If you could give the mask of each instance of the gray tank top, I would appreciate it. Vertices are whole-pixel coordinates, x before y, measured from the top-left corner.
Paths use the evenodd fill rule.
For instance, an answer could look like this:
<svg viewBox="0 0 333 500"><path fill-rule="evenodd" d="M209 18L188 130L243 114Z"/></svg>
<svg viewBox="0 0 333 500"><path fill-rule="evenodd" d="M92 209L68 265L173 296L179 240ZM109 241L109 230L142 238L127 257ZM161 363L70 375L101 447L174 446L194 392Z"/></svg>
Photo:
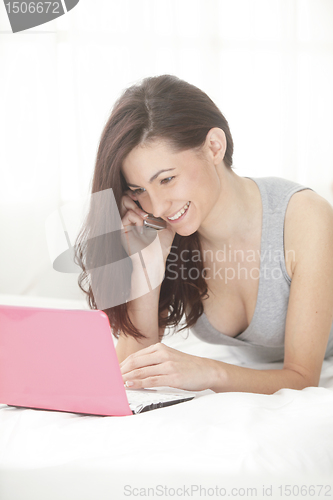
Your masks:
<svg viewBox="0 0 333 500"><path fill-rule="evenodd" d="M195 336L206 342L213 344L221 344L230 346L232 353L243 361L265 362L284 361L284 349L285 327L291 281L286 269L284 254L284 223L287 206L291 196L297 192L308 188L288 180L276 177L253 178L248 176L258 185L260 191L262 203L262 224L260 270L259 285L257 301L252 321L246 329L235 337L231 337L215 329L209 322L205 313L200 316L195 325L190 328ZM333 324L332 326L325 357L333 354Z"/></svg>

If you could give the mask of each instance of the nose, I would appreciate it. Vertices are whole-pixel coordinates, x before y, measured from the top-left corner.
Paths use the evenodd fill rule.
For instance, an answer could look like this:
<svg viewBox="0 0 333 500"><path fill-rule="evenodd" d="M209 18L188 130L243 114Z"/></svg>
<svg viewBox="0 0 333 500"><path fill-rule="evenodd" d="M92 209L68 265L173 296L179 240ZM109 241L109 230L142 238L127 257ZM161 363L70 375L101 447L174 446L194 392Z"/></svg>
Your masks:
<svg viewBox="0 0 333 500"><path fill-rule="evenodd" d="M170 202L167 201L162 199L162 198L157 195L155 195L153 199L152 196L150 200L151 202L151 213L152 213L154 217L158 218L163 216L168 210L169 205L170 207Z"/></svg>

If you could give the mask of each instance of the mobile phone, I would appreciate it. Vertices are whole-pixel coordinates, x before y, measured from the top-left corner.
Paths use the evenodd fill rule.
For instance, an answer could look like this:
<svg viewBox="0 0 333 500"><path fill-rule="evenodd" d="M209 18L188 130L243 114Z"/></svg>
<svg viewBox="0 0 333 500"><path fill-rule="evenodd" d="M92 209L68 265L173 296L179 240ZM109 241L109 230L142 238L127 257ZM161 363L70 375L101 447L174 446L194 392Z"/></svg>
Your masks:
<svg viewBox="0 0 333 500"><path fill-rule="evenodd" d="M165 229L167 226L165 220L160 217L154 217L153 214L148 214L148 217L143 221L143 225L147 227L151 227L153 229L158 229L156 230ZM138 206L142 210L143 210L140 204L137 200L133 200Z"/></svg>
<svg viewBox="0 0 333 500"><path fill-rule="evenodd" d="M149 214L147 218L143 222L146 227L149 227L158 230L165 229L166 227L166 221L161 218L157 218L150 214Z"/></svg>
<svg viewBox="0 0 333 500"><path fill-rule="evenodd" d="M167 225L166 221L161 218L157 218L152 215L153 214L148 214L148 217L143 221L144 226L158 230L166 229ZM137 200L134 200L138 207L142 210L142 208L140 204Z"/></svg>

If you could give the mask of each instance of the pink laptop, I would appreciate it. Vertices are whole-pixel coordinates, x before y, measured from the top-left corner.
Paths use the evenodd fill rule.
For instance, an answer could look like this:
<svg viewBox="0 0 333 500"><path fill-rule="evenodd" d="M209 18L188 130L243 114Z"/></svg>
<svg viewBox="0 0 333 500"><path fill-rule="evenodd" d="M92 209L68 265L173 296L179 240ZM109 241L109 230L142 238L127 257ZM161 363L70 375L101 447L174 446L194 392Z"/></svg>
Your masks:
<svg viewBox="0 0 333 500"><path fill-rule="evenodd" d="M126 416L193 399L194 395L180 391L176 393L157 390L131 390L125 389L121 374L107 315L99 310L70 310L0 305L0 403L14 406L108 416Z"/></svg>

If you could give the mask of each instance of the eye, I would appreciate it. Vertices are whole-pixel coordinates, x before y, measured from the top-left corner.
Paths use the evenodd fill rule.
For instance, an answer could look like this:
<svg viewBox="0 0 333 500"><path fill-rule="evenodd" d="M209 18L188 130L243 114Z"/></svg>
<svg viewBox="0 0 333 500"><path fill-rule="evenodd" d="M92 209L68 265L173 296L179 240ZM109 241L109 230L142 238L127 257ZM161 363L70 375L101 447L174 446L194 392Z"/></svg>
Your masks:
<svg viewBox="0 0 333 500"><path fill-rule="evenodd" d="M170 177L169 177L161 180L160 182L161 184L166 184L170 182L170 180L174 179L176 177L174 176ZM164 181L168 181L165 183L164 182Z"/></svg>
<svg viewBox="0 0 333 500"><path fill-rule="evenodd" d="M137 188L139 189L131 190L131 191L137 195L143 194L142 193L146 190L143 188Z"/></svg>
<svg viewBox="0 0 333 500"><path fill-rule="evenodd" d="M160 184L167 184L172 181L171 180L175 178L175 176L170 176L172 177L165 178L160 181ZM146 190L143 188L137 188L139 189L131 190L131 191L137 195L143 194L142 193ZM167 182L164 182L165 181Z"/></svg>

